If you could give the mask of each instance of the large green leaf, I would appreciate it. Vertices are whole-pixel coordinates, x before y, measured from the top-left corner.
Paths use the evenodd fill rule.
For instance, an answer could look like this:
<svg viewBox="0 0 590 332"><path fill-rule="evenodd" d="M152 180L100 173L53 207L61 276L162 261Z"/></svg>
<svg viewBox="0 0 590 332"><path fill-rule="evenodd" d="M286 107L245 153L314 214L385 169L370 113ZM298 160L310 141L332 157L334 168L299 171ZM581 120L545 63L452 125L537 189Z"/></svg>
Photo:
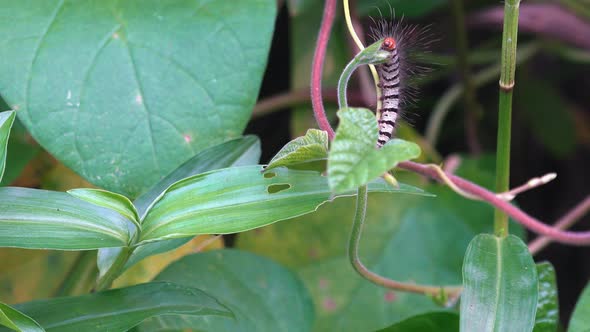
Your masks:
<svg viewBox="0 0 590 332"><path fill-rule="evenodd" d="M322 206L315 212L284 223L279 223L239 235L236 244L239 248L255 252L273 259L298 272L313 296L317 316L314 331L335 331L350 332L379 330L409 317L434 310L438 307L429 299L423 296L392 291L376 286L360 277L350 266L346 252L354 210L354 198L343 198ZM434 198L403 195L373 194L369 196L367 222L362 236L360 254L363 261L370 269L390 278L423 284L456 285L461 283L461 268L465 251L471 239L478 233L492 231L493 208L483 203L465 199L448 189L438 185L431 185L423 189L438 196ZM459 172L469 178L486 179L485 185L494 183L494 174L477 167L481 165L465 158ZM520 226L513 225L511 231L522 233ZM400 175L400 180L413 181Z"/></svg>
<svg viewBox="0 0 590 332"><path fill-rule="evenodd" d="M259 140L254 136L247 136L231 140L206 149L200 152L192 158L155 185L147 192L136 199L134 203L138 211L141 216L145 215L150 205L154 203L167 188L174 183L190 176L216 169L233 166L250 165L257 164L261 153ZM128 268L148 256L172 250L188 242L192 237L173 239L144 244L136 248L127 262L124 268ZM116 258L121 253L121 248L106 248L99 250L98 264L101 275L112 265Z"/></svg>
<svg viewBox="0 0 590 332"><path fill-rule="evenodd" d="M171 186L162 197L149 211L142 224L143 228L140 241L146 242L163 239L184 237L200 234L223 234L239 232L267 225L279 221L299 216L316 210L318 206L331 199L331 194L325 177L321 176L319 172L294 170L282 168L263 173L261 166L255 165L218 170L194 176L178 182ZM378 181L369 188L375 191L413 193L422 194L419 189L405 185L395 188ZM348 195L354 194L348 191Z"/></svg>
<svg viewBox="0 0 590 332"><path fill-rule="evenodd" d="M525 332L533 330L537 308L538 288L537 268L527 247L522 240L513 235L502 238L489 234L480 234L471 241L465 255L463 270L463 284L464 288L461 298L461 331L497 332L506 331L520 331Z"/></svg>
<svg viewBox="0 0 590 332"><path fill-rule="evenodd" d="M448 312L433 312L412 317L381 330L378 332L459 332L459 314Z"/></svg>
<svg viewBox="0 0 590 332"><path fill-rule="evenodd" d="M337 193L356 188L374 179L395 167L397 163L418 157L421 153L419 146L414 143L398 139L392 139L379 149L375 148L378 136L377 122L371 110L360 108L348 108L338 111L340 122L331 147L328 162L328 172L330 188Z"/></svg>
<svg viewBox="0 0 590 332"><path fill-rule="evenodd" d="M80 200L66 193L24 188L4 187L0 189L0 246L12 247L75 250L93 249L107 247L115 247L127 245L129 241L129 233L133 224L118 213Z"/></svg>
<svg viewBox="0 0 590 332"><path fill-rule="evenodd" d="M15 118L15 111L8 111L6 112L1 112L0 115L0 181L2 180L5 168L8 142L8 139L10 135L11 128Z"/></svg>
<svg viewBox="0 0 590 332"><path fill-rule="evenodd" d="M265 170L269 170L281 166L291 166L299 164L323 160L327 159L328 153L328 137L327 132L315 129L309 129L305 135L297 138L288 143L272 158Z"/></svg>
<svg viewBox="0 0 590 332"><path fill-rule="evenodd" d="M138 324L147 318L161 315L180 314L191 316L207 316L208 318L220 316L227 320L232 321L232 313L226 306L222 305L214 298L199 289L185 285L179 285L167 282L154 282L118 289L110 290L83 296L56 298L47 300L35 301L16 305L15 308L31 316L48 331L65 332L98 331L125 331Z"/></svg>
<svg viewBox="0 0 590 332"><path fill-rule="evenodd" d="M276 7L274 0L213 1L209 0L136 1L8 0L2 2L0 32L3 45L0 50L0 92L39 143L68 166L96 185L134 197L147 189L200 150L241 134L248 120L257 95L265 66L273 29Z"/></svg>
<svg viewBox="0 0 590 332"><path fill-rule="evenodd" d="M590 325L590 282L585 288L579 298L577 302L573 313L569 323L568 332L588 332Z"/></svg>
<svg viewBox="0 0 590 332"><path fill-rule="evenodd" d="M0 324L10 328L15 331L20 332L44 332L45 330L37 323L33 319L13 308L5 304L0 302Z"/></svg>
<svg viewBox="0 0 590 332"><path fill-rule="evenodd" d="M241 166L258 164L261 152L260 141L256 136L246 136L228 141L203 150L175 170L156 184L148 191L137 198L134 202L134 204L142 217L149 207L168 187L176 182L188 177L209 171L234 166Z"/></svg>
<svg viewBox="0 0 590 332"><path fill-rule="evenodd" d="M198 331L221 332L282 331L308 332L313 322L313 308L307 291L301 282L292 272L269 260L249 253L235 250L220 250L186 256L168 267L155 279L169 281L184 285L201 289L210 294L226 305L236 315L234 320L211 317L167 316L151 319L140 326L140 332L155 331L172 331L190 329Z"/></svg>
<svg viewBox="0 0 590 332"><path fill-rule="evenodd" d="M555 271L551 263L547 262L536 264L539 283L538 287L539 291L536 315L535 320L534 332L556 332L559 322L558 295L556 281Z"/></svg>

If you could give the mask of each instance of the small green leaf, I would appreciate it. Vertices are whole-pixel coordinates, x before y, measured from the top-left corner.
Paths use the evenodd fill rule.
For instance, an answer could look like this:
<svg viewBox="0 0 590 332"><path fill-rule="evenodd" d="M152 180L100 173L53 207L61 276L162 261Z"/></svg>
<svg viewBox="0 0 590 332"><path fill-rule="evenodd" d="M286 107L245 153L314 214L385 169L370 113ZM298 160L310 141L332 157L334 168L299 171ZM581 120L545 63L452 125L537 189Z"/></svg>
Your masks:
<svg viewBox="0 0 590 332"><path fill-rule="evenodd" d="M510 331L529 332L533 330L538 294L538 284L537 269L527 246L517 237L512 235L502 238L487 234L480 234L471 241L465 255L463 269L463 284L464 288L461 298L461 313L460 317L461 331L496 332Z"/></svg>
<svg viewBox="0 0 590 332"><path fill-rule="evenodd" d="M569 323L568 332L588 332L590 328L590 282L585 288L579 298L577 302L573 313Z"/></svg>
<svg viewBox="0 0 590 332"><path fill-rule="evenodd" d="M220 332L285 331L306 332L310 331L314 316L313 307L306 288L293 272L268 259L243 251L224 249L185 256L170 265L156 277L156 280L164 280L187 286L201 289L225 304L235 315L235 319L231 320L215 317L164 316L148 320L139 326L139 331L171 331L186 330Z"/></svg>
<svg viewBox="0 0 590 332"><path fill-rule="evenodd" d="M328 153L328 134L324 131L313 129L309 129L306 134L293 140L288 143L274 156L265 169L265 171L282 166L288 166L327 159Z"/></svg>
<svg viewBox="0 0 590 332"><path fill-rule="evenodd" d="M45 300L29 302L17 305L16 308L34 318L49 331L62 332L103 331L125 331L140 323L147 318L161 315L180 314L189 316L223 316L230 320L233 315L229 309L221 304L215 299L199 289L167 282L152 282L119 289L110 290L82 296L57 298Z"/></svg>
<svg viewBox="0 0 590 332"><path fill-rule="evenodd" d="M130 220L136 225L138 230L141 228L138 214L132 202L126 197L122 195L101 189L79 188L81 189L73 189L68 191L68 193L80 199L99 206L110 209L119 213Z"/></svg>
<svg viewBox="0 0 590 332"><path fill-rule="evenodd" d="M318 206L330 200L332 196L325 177L314 171L304 171L281 168L261 174L261 166L255 165L217 170L194 176L180 181L171 186L162 197L149 211L142 224L143 228L140 241L147 242L164 239L185 237L200 234L223 234L239 232L259 227L315 211ZM398 188L394 188L382 182L376 182L368 188L373 191L394 192L424 194L419 189L403 184ZM343 195L355 195L352 190Z"/></svg>
<svg viewBox="0 0 590 332"><path fill-rule="evenodd" d="M536 264L539 283L538 287L539 291L535 323L534 332L553 332L557 331L559 320L558 298L555 271L551 263L547 262Z"/></svg>
<svg viewBox="0 0 590 332"><path fill-rule="evenodd" d="M12 111L5 112L0 112L0 182L3 176L6 164L6 158L7 152L8 140L12 126L14 122L16 112Z"/></svg>
<svg viewBox="0 0 590 332"><path fill-rule="evenodd" d="M44 332L45 330L36 322L31 318L15 309L5 304L0 302L0 325L3 325L15 331L20 332Z"/></svg>
<svg viewBox="0 0 590 332"><path fill-rule="evenodd" d="M82 250L109 247L117 247L127 245L130 239L129 230L133 226L126 218L115 212L80 200L66 193L25 188L3 187L0 191L0 246L43 249L74 250Z"/></svg>
<svg viewBox="0 0 590 332"><path fill-rule="evenodd" d="M451 312L433 312L415 316L402 321L377 332L424 332L428 331L445 332L455 332L459 331L459 315Z"/></svg>
<svg viewBox="0 0 590 332"><path fill-rule="evenodd" d="M400 162L418 157L421 152L419 146L414 143L398 139L392 139L380 149L375 148L378 135L377 122L372 112L363 108L349 108L338 111L340 122L330 152L328 162L328 173L330 187L334 192L338 193L356 188L378 177L394 167Z"/></svg>

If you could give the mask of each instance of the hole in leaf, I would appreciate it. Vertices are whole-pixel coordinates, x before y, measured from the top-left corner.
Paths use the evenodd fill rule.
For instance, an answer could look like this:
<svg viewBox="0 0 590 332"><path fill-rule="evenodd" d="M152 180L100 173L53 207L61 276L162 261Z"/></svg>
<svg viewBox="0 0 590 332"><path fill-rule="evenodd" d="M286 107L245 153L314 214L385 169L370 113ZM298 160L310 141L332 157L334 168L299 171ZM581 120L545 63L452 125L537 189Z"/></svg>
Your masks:
<svg viewBox="0 0 590 332"><path fill-rule="evenodd" d="M276 173L270 172L268 173L264 173L264 178L272 178L276 176Z"/></svg>
<svg viewBox="0 0 590 332"><path fill-rule="evenodd" d="M271 194L277 193L288 189L292 187L291 186L290 184L272 184L274 185L270 185L267 189L268 193Z"/></svg>

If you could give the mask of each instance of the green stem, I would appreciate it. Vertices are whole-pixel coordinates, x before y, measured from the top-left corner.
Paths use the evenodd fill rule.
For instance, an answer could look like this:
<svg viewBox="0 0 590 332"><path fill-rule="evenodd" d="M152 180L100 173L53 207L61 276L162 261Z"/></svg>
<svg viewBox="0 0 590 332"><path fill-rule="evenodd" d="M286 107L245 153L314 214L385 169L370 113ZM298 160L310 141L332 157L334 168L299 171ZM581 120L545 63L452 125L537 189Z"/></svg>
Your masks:
<svg viewBox="0 0 590 332"><path fill-rule="evenodd" d="M125 266L127 262L134 250L134 248L130 247L123 247L113 263L107 271L103 276L99 278L95 291L99 291L104 290L110 288L114 280L119 277Z"/></svg>
<svg viewBox="0 0 590 332"><path fill-rule="evenodd" d="M512 96L515 79L516 57L519 5L521 0L505 0L503 36L502 48L500 85L498 131L497 140L496 163L496 192L504 192L509 190L510 158L511 130ZM496 209L494 219L494 231L497 236L504 237L508 235L508 216L500 210Z"/></svg>
<svg viewBox="0 0 590 332"><path fill-rule="evenodd" d="M90 250L92 251L84 251L80 252L64 279L53 294L54 297L76 295L86 293L91 289L96 277L97 272L96 263L96 251Z"/></svg>

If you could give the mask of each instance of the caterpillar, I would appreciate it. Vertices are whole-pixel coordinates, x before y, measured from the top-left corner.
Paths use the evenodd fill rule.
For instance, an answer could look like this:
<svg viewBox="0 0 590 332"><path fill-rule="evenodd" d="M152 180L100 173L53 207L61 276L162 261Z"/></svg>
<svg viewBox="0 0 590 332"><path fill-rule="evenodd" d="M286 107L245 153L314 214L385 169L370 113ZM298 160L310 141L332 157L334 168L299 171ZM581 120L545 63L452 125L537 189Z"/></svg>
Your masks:
<svg viewBox="0 0 590 332"><path fill-rule="evenodd" d="M420 75L429 69L415 64L410 60L418 57L422 48L429 46L433 39L429 37L429 26L421 28L415 25L403 25L402 20L395 22L382 19L375 23L375 27L371 27L372 38L376 41L382 40L381 49L389 52L390 56L386 62L376 66L379 82L377 86L381 92L381 107L377 109L379 133L376 147L379 148L386 144L395 134L396 125L399 119L404 118L404 108L416 98L416 90L408 81L409 76Z"/></svg>

